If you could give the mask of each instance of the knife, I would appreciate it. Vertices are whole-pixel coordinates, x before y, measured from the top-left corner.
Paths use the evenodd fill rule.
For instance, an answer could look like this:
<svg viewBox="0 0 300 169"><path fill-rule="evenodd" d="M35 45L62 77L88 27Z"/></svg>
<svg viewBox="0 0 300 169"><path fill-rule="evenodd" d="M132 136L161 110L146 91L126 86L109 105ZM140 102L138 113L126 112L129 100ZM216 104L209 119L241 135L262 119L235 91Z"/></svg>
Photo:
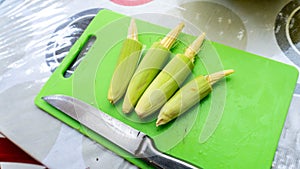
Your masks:
<svg viewBox="0 0 300 169"><path fill-rule="evenodd" d="M92 130L100 135L118 146L136 157L140 158L157 168L170 169L196 169L196 167L188 163L183 161L167 155L157 150L152 139L144 133L135 129L116 119L110 116L96 108L84 102L72 97L64 95L49 95L41 98L49 104L61 111L88 128Z"/></svg>

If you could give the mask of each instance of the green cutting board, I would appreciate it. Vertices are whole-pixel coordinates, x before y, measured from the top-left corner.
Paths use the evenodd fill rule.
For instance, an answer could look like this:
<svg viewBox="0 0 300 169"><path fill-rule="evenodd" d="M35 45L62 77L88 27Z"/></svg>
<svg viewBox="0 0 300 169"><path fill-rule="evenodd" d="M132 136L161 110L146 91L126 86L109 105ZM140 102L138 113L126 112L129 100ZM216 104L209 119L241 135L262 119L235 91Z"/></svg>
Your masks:
<svg viewBox="0 0 300 169"><path fill-rule="evenodd" d="M35 104L42 109L99 143L142 168L151 168L145 163L139 159L133 157L129 154L95 133L87 129L63 113L55 109L42 100L42 96L57 94L64 94L78 98L100 109L106 113L143 132L152 137L158 149L170 155L187 161L199 167L210 169L230 168L235 169L269 169L271 165L289 107L298 75L297 71L294 67L213 42L206 40L195 62L195 67L189 79L197 75L210 73L224 69L234 69L235 73L215 85L211 94L183 115L165 126L155 127L155 115L144 120L140 120L134 112L126 116L120 111L123 100L112 106L106 98L109 84L115 67L122 42L126 36L130 18L107 10L101 10L72 48L68 55L49 79L35 99ZM146 49L154 42L162 38L170 29L138 20L136 20L139 32L139 40L145 45ZM83 46L92 37L96 37L96 40L72 76L68 78L64 78L63 74L76 58ZM180 34L179 40L171 51L174 54L183 52L186 46L196 38L190 35Z"/></svg>

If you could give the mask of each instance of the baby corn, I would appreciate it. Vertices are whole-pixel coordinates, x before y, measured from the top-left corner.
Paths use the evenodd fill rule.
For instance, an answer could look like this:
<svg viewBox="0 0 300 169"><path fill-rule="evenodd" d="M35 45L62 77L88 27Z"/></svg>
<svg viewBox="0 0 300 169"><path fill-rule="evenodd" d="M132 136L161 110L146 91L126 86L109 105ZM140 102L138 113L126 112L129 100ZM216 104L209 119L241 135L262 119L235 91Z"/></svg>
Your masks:
<svg viewBox="0 0 300 169"><path fill-rule="evenodd" d="M131 112L138 101L140 97L149 85L167 62L169 58L170 53L169 51L172 46L173 45L184 26L181 22L176 28L169 32L167 36L163 38L160 42L155 42L150 48L142 60L132 78L130 82L127 90L125 96L122 109L125 114Z"/></svg>
<svg viewBox="0 0 300 169"><path fill-rule="evenodd" d="M163 106L167 101L176 91L185 80L191 72L194 66L193 61L194 63L194 58L196 54L199 50L205 38L205 34L204 33L198 37L186 50L184 54L177 54L166 66L153 81L141 97L137 104L136 109L135 107L136 112L140 118L143 118L150 115Z"/></svg>
<svg viewBox="0 0 300 169"><path fill-rule="evenodd" d="M132 19L128 30L128 34L127 38L124 42L118 59L117 65L115 69L113 74L108 92L108 100L113 104L117 102L125 93L128 85L136 68L140 55L142 48L143 45L139 42L138 43L137 28L134 19Z"/></svg>
<svg viewBox="0 0 300 169"><path fill-rule="evenodd" d="M218 81L222 78L231 74L235 71L231 70L226 70L224 71L218 72L210 75L204 76L199 76L185 85L178 91L176 93L161 109L157 119L156 126L159 126L165 124L185 112L202 99L210 93L212 89L212 85Z"/></svg>

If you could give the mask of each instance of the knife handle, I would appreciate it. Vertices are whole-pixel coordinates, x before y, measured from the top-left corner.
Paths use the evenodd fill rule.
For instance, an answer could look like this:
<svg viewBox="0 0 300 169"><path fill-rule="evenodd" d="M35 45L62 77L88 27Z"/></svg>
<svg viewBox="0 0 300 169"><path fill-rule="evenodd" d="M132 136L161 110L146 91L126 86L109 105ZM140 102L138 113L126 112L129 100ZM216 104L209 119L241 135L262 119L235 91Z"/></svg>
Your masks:
<svg viewBox="0 0 300 169"><path fill-rule="evenodd" d="M143 159L144 160L157 168L168 169L197 169L199 168L192 165L180 160L162 153L157 150L153 143L152 139L147 136L145 136L139 148L136 153L136 156Z"/></svg>

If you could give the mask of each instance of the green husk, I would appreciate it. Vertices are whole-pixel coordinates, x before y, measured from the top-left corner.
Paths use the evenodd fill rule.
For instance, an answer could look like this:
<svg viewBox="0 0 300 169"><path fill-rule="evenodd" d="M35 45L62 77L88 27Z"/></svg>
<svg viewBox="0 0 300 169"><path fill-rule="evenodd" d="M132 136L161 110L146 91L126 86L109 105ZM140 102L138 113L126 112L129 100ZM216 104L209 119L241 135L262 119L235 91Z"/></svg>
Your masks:
<svg viewBox="0 0 300 169"><path fill-rule="evenodd" d="M116 103L119 99L123 97L125 93L129 83L134 73L137 66L142 48L143 45L139 42L135 40L131 39L126 39L123 44L117 64L113 74L108 92L108 100L112 103Z"/></svg>
<svg viewBox="0 0 300 169"><path fill-rule="evenodd" d="M135 109L139 117L143 118L153 113L161 107L176 91L185 80L191 72L194 66L193 59L189 58L183 54L177 54L166 66L153 81L150 85L146 90L139 100Z"/></svg>
<svg viewBox="0 0 300 169"><path fill-rule="evenodd" d="M142 60L132 78L130 82L124 98L123 107L123 113L127 113L131 112L138 101L140 97L149 85L164 66L168 60L170 54L169 49L165 48L160 42L155 42L148 51Z"/></svg>
<svg viewBox="0 0 300 169"><path fill-rule="evenodd" d="M162 108L160 111L156 125L158 126L166 123L177 117L186 111L190 108L197 103L211 92L212 88L211 86L204 76L198 76L198 77L191 81L185 85L178 91L176 93Z"/></svg>
<svg viewBox="0 0 300 169"><path fill-rule="evenodd" d="M142 60L138 68L130 82L124 100L122 109L124 113L128 113L132 111L134 107L143 93L149 85L160 71L166 63L169 57L170 52L169 51L173 44L175 43L176 39L184 27L184 23L180 23L173 29L161 40L159 42L155 42L148 51Z"/></svg>
<svg viewBox="0 0 300 169"><path fill-rule="evenodd" d="M139 117L143 118L150 115L160 108L176 91L188 76L191 72L194 66L193 64L195 56L198 52L205 38L205 33L203 33L199 36L189 45L184 54L179 54L174 57L167 65L162 72L158 75L145 92L142 96L137 105L135 109Z"/></svg>
<svg viewBox="0 0 300 169"><path fill-rule="evenodd" d="M157 119L156 126L159 126L165 124L175 118L179 116L185 112L209 94L212 90L212 85L214 84L224 77L234 73L234 70L230 69L203 76L201 75L192 80L186 84L179 90L174 95L161 109Z"/></svg>

